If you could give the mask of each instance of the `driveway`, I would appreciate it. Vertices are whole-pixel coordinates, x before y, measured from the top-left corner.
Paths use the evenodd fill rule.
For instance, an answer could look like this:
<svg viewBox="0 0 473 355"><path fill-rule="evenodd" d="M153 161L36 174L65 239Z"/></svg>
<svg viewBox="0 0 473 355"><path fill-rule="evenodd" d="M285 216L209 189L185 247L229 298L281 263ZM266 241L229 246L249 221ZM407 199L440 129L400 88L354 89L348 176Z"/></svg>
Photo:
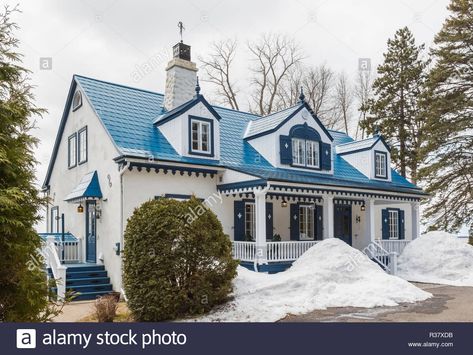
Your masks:
<svg viewBox="0 0 473 355"><path fill-rule="evenodd" d="M281 322L473 322L473 307L471 306L473 298L473 287L462 287L417 283L412 283L422 289L433 294L433 297L425 301L419 302L412 304L403 304L393 307L359 308L354 307L332 308L325 310L319 310L302 315L290 315L281 320Z"/></svg>

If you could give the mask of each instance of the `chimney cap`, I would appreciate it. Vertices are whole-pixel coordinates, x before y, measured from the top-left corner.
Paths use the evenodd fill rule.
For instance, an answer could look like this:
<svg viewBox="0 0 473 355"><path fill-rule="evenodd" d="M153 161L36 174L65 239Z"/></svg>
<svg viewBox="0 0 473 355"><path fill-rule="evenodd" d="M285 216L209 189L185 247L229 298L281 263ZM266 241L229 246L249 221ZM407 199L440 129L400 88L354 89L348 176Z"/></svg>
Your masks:
<svg viewBox="0 0 473 355"><path fill-rule="evenodd" d="M183 42L179 42L173 46L173 57L176 58L182 59L187 61L191 61L191 47L188 45L183 43Z"/></svg>

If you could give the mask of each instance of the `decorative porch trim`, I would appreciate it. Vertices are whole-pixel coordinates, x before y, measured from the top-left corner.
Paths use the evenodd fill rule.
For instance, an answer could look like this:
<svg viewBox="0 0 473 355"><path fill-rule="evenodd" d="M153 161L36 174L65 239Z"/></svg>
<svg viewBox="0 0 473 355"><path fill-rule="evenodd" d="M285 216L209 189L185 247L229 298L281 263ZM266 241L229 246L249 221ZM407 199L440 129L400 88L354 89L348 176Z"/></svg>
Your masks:
<svg viewBox="0 0 473 355"><path fill-rule="evenodd" d="M136 162L132 161L127 163L127 169L132 172L135 167L140 173L144 168L148 173L153 169L157 174L161 171L167 175L169 171L173 176L178 172L182 177L186 172L189 177L194 173L196 177L199 177L201 173L203 177L207 177L208 174L212 178L217 174L217 170L211 169L191 167L186 166L168 165L161 164L157 163L145 162Z"/></svg>
<svg viewBox="0 0 473 355"><path fill-rule="evenodd" d="M292 194L276 193L268 192L267 195L272 201L275 198L277 201L280 198L284 200L291 201L291 200L295 201L312 202L322 202L323 198L320 196L314 196L302 195Z"/></svg>
<svg viewBox="0 0 473 355"><path fill-rule="evenodd" d="M252 180L234 183L230 183L217 185L217 190L223 193L227 194L244 193L249 189L257 187L263 187L267 186L267 180L263 179L258 179L256 180ZM252 191L248 191L249 194Z"/></svg>
<svg viewBox="0 0 473 355"><path fill-rule="evenodd" d="M333 202L334 204L343 205L361 205L365 204L365 201L363 200L345 199L334 199Z"/></svg>
<svg viewBox="0 0 473 355"><path fill-rule="evenodd" d="M392 200L407 201L420 201L420 197L406 196L399 196L379 193L371 192L363 192L343 190L330 189L320 188L314 188L302 186L280 185L270 183L272 190L277 191L285 191L316 194L327 193L332 194L336 196L359 197L370 198L380 198Z"/></svg>

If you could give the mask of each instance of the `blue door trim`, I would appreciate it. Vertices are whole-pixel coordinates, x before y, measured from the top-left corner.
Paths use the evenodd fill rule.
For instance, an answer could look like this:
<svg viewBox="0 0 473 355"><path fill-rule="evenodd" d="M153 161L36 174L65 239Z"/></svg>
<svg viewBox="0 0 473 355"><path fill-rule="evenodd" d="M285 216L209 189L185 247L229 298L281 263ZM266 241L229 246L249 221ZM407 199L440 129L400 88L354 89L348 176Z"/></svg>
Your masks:
<svg viewBox="0 0 473 355"><path fill-rule="evenodd" d="M89 231L90 218L89 213L90 206L93 205L95 209L96 201L86 201L86 214L85 218L86 222L86 262L91 263L96 263L96 241L97 237L96 232L96 216L94 212L93 216L94 220L92 226L93 224L93 231ZM93 235L91 238L88 233L92 233Z"/></svg>

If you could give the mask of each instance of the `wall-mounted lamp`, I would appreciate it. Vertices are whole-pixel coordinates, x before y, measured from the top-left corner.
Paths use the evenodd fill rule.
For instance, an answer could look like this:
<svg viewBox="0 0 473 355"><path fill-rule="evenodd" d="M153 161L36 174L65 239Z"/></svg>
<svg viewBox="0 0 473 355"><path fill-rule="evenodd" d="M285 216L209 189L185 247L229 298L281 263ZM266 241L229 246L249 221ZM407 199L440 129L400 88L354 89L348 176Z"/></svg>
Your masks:
<svg viewBox="0 0 473 355"><path fill-rule="evenodd" d="M121 246L120 242L117 242L113 248L113 249L115 252L115 253L117 256L120 255L121 251Z"/></svg>
<svg viewBox="0 0 473 355"><path fill-rule="evenodd" d="M366 207L365 208L365 204L362 204L360 209L361 211L365 211Z"/></svg>
<svg viewBox="0 0 473 355"><path fill-rule="evenodd" d="M281 207L284 208L286 208L288 204L286 200L283 200L281 203Z"/></svg>
<svg viewBox="0 0 473 355"><path fill-rule="evenodd" d="M96 205L95 213L96 217L96 219L100 219L101 218L102 212L100 205Z"/></svg>
<svg viewBox="0 0 473 355"><path fill-rule="evenodd" d="M77 208L77 212L79 213L83 213L84 211L84 209L81 203L80 203L78 207Z"/></svg>

